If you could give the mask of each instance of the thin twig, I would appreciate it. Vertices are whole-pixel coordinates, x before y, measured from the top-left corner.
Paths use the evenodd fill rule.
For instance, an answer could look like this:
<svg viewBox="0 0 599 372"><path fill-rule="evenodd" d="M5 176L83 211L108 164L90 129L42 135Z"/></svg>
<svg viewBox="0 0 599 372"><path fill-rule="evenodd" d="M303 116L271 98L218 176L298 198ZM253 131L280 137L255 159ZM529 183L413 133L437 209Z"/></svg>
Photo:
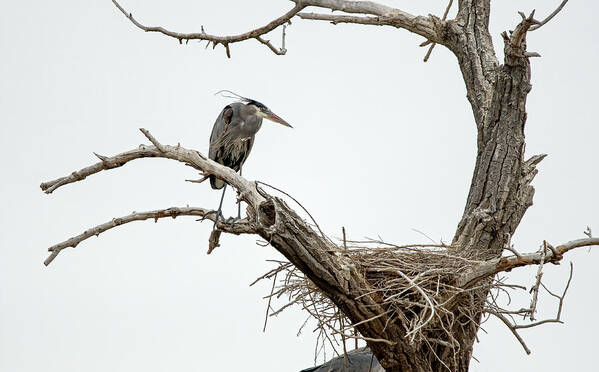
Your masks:
<svg viewBox="0 0 599 372"><path fill-rule="evenodd" d="M330 241L330 240L323 232L320 228L320 227L314 218L306 208L296 199L292 196L286 192L278 188L264 182L260 181L254 181L257 183L271 188L282 193L291 199L303 209L314 223L323 238L324 239Z"/></svg>
<svg viewBox="0 0 599 372"><path fill-rule="evenodd" d="M411 279L401 271L397 270L396 272L412 285L421 294L428 304L430 308L430 315L428 319L412 330L405 335L405 337L409 337L409 336L414 334L422 328L432 320L435 314L435 308L431 300L427 294Z"/></svg>
<svg viewBox="0 0 599 372"><path fill-rule="evenodd" d="M534 315L536 311L537 300L543 273L542 271L546 256L547 252L547 242L544 240L541 255L541 259L539 263L537 272L535 285L531 288L532 298L530 306L529 305L530 311L530 321L535 320Z"/></svg>
<svg viewBox="0 0 599 372"><path fill-rule="evenodd" d="M196 180L190 179L185 179L186 182L195 183L202 183L210 177L210 175L205 175L200 179Z"/></svg>
<svg viewBox="0 0 599 372"><path fill-rule="evenodd" d="M428 239L434 244L436 244L438 243L434 240L428 235L422 231L415 228L412 228L410 229L422 235Z"/></svg>
<svg viewBox="0 0 599 372"><path fill-rule="evenodd" d="M549 22L549 21L559 13L569 0L563 0L557 8L551 14L538 24L537 25L533 25L530 29L530 31L533 31L538 29Z"/></svg>
<svg viewBox="0 0 599 372"><path fill-rule="evenodd" d="M269 296L266 312L263 330L263 332L265 332L269 315L269 310L270 312L271 306L272 294L274 291L275 286L278 272L275 272L274 279L273 277L271 291L271 296Z"/></svg>
<svg viewBox="0 0 599 372"><path fill-rule="evenodd" d="M548 323L564 323L561 320L561 314L563 306L564 299L569 288L572 279L573 273L573 265L570 261L570 271L568 279L565 287L563 292L561 296L559 296L553 293L541 283L544 289L551 295L555 297L559 300L557 312L555 318L549 319L545 319L540 321L527 324L514 325L515 329L530 328L543 324Z"/></svg>
<svg viewBox="0 0 599 372"><path fill-rule="evenodd" d="M516 338L524 349L526 353L530 355L531 351L528 347L525 342L519 334L513 324L503 315L495 311L491 310L487 310L488 313L494 315L504 323Z"/></svg>

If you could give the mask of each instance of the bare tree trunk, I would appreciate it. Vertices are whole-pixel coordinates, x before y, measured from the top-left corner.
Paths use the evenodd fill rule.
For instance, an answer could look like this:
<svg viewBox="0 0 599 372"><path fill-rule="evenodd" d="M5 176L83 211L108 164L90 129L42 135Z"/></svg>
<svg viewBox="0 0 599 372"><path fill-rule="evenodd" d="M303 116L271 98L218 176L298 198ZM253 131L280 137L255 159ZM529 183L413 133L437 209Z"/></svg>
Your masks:
<svg viewBox="0 0 599 372"><path fill-rule="evenodd" d="M535 166L544 156L533 157L528 163L524 161L525 140L524 131L526 119L526 98L531 89L530 78L530 64L526 52L525 34L533 24L532 17L523 20L511 37L505 36L505 61L503 65L498 64L488 29L490 6L490 1L464 0L459 3L459 12L455 22L447 24L450 41L447 45L457 56L467 89L467 95L472 107L477 127L477 157L472 180L463 216L457 227L453 242L464 255L486 260L500 257L527 209L532 203L534 189L530 184L536 172ZM435 352L441 356L440 360L431 360L435 366L434 370L441 370L443 362L451 371L467 371L472 355L472 349L489 289L483 288L475 291L468 299L471 311L469 316L463 316L459 307L454 314L457 320L452 332L460 344L458 357L453 359L450 348L440 347Z"/></svg>

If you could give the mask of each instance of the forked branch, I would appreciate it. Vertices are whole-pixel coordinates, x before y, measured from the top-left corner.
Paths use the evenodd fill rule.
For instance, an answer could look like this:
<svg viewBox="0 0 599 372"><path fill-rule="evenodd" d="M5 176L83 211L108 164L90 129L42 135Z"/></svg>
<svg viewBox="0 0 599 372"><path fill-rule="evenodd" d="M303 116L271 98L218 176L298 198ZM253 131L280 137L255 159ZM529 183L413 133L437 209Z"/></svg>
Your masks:
<svg viewBox="0 0 599 372"><path fill-rule="evenodd" d="M152 219L156 222L160 219L170 217L174 219L179 216L192 216L201 217L201 220L206 219L213 221L216 219L213 211L204 208L192 207L171 207L171 208L140 212L132 212L131 214L113 219L89 229L80 234L60 243L54 245L47 250L52 254L43 262L47 267L57 256L64 248L74 248L81 242L118 226L137 221ZM223 222L219 219L217 226L219 230L238 235L255 233L255 231L249 222L245 219L237 222L233 225Z"/></svg>
<svg viewBox="0 0 599 372"><path fill-rule="evenodd" d="M595 246L599 245L599 238L588 238L584 239L580 239L567 242L556 247L552 247L546 251L543 249L539 252L516 255L490 260L483 263L474 268L471 272L461 278L459 286L463 288L469 287L484 278L489 277L500 272L508 272L515 268L530 265L536 265L549 262L556 263L560 261L565 253L575 248Z"/></svg>
<svg viewBox="0 0 599 372"><path fill-rule="evenodd" d="M251 39L255 39L266 46L277 55L284 55L286 51L284 44L280 49L275 47L270 41L264 39L262 36L282 25L289 22L292 17L306 7L298 2L293 8L283 15L273 20L266 25L247 32L242 34L227 36L212 35L205 32L202 25L201 32L189 33L182 33L168 30L160 26L146 26L136 20L131 13L126 11L116 0L112 0L115 6L138 28L146 32L157 32L176 39L181 43L184 39L186 41L193 40L204 40L213 43L214 47L220 43L226 48L228 57L230 58L229 44Z"/></svg>
<svg viewBox="0 0 599 372"><path fill-rule="evenodd" d="M148 131L142 128L141 130L144 134L154 145L152 146L141 145L135 149L109 157L95 154L101 161L89 166L73 172L69 175L54 180L41 183L40 187L45 193L49 194L53 192L58 188L68 184L80 181L91 175L98 173L102 171L120 167L135 159L154 157L165 158L178 161L185 164L206 174L212 174L225 181L234 187L239 191L241 199L254 208L264 201L264 197L257 191L255 183L247 180L239 175L231 169L213 161L196 151L186 149L178 145L174 146L160 144Z"/></svg>
<svg viewBox="0 0 599 372"><path fill-rule="evenodd" d="M426 17L413 15L398 9L368 1L328 0L292 0L296 5L284 14L263 26L238 35L225 36L213 35L206 33L202 25L200 32L184 33L169 30L160 26L147 26L135 19L132 14L123 8L118 1L112 0L113 3L133 25L146 32L156 32L177 39L180 43L192 40L204 40L216 47L219 43L224 46L228 57L230 58L230 44L251 39L255 39L266 46L274 53L278 55L286 55L285 40L285 24L289 23L292 18L297 15L304 19L323 20L328 20L334 23L355 23L377 25L386 25L405 29L420 35L435 43L441 43L438 30L442 22L432 16ZM310 13L299 13L308 6L312 6L341 12L374 16L376 17L355 17L344 15L330 15ZM282 44L280 48L275 47L269 40L265 39L264 35L274 30L283 25L282 36Z"/></svg>
<svg viewBox="0 0 599 372"><path fill-rule="evenodd" d="M503 310L495 303L490 304L485 310L486 313L493 315L502 321L506 325L522 346L526 353L530 355L531 351L523 339L518 332L519 329L530 328L549 323L563 323L561 317L564 300L570 285L573 275L573 264L570 262L570 270L568 279L561 295L558 295L549 290L539 279L533 288L534 305L532 303L530 308L513 311ZM529 315L532 321L536 305L536 297L538 294L539 285L553 297L558 298L558 306L556 314L553 318L549 318L529 323L520 324L514 320L513 315L522 315L525 317Z"/></svg>
<svg viewBox="0 0 599 372"><path fill-rule="evenodd" d="M523 12L519 12L522 20L510 34L504 31L502 35L504 42L505 63L510 66L517 65L522 65L522 59L530 57L540 57L540 54L536 52L531 52L527 51L526 40L526 35L532 26L539 25L542 23L534 18L535 10L533 10L528 17Z"/></svg>
<svg viewBox="0 0 599 372"><path fill-rule="evenodd" d="M180 146L163 145L146 130L142 128L141 132L152 142L153 146L141 145L136 149L109 157L95 154L99 158L100 162L73 172L69 175L47 182L43 182L40 186L42 190L49 194L62 186L82 180L89 176L105 170L117 168L135 159L151 157L158 157L176 160L201 171L205 174L212 174L225 181L239 191L239 198L244 201L255 210L265 198L259 193L254 182L249 182L231 169L215 162L207 158L196 151L186 149ZM201 208L184 207L186 208L173 208L137 213L117 218L88 230L81 234L49 248L52 253L44 263L48 265L64 248L77 246L80 242L117 226L135 221L168 217L175 217L180 215L197 216L215 221L215 216L208 213L211 211ZM256 233L248 220L237 221L233 226L219 222L216 226L218 232L223 231L234 234L251 233ZM213 233L209 241L209 251L213 250L218 244L218 233Z"/></svg>

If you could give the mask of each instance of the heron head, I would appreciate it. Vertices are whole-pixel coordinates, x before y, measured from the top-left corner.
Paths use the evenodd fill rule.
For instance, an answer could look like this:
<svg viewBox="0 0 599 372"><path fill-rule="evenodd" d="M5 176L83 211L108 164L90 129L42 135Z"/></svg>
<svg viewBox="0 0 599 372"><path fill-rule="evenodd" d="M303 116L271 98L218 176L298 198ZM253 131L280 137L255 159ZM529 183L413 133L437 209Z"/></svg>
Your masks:
<svg viewBox="0 0 599 372"><path fill-rule="evenodd" d="M268 108L263 104L257 101L249 99L246 105L254 107L256 111L256 115L269 120L291 128L294 128L283 119L277 115Z"/></svg>
<svg viewBox="0 0 599 372"><path fill-rule="evenodd" d="M280 124L288 127L293 128L292 126L283 119L274 113L263 104L257 101L250 98L245 97L231 91L227 90L222 90L216 93L216 95L220 95L227 98L231 98L236 99L246 104L246 106L250 107L254 109L257 116L261 117Z"/></svg>

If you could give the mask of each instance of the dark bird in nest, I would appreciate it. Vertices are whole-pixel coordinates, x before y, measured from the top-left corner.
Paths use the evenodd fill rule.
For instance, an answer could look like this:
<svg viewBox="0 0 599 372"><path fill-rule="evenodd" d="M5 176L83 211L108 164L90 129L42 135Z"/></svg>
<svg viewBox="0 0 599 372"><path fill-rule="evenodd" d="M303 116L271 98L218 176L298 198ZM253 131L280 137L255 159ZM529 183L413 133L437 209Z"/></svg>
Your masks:
<svg viewBox="0 0 599 372"><path fill-rule="evenodd" d="M321 365L305 369L299 372L384 372L383 368L380 364L377 359L368 348L360 348L347 352L347 359L344 354Z"/></svg>

